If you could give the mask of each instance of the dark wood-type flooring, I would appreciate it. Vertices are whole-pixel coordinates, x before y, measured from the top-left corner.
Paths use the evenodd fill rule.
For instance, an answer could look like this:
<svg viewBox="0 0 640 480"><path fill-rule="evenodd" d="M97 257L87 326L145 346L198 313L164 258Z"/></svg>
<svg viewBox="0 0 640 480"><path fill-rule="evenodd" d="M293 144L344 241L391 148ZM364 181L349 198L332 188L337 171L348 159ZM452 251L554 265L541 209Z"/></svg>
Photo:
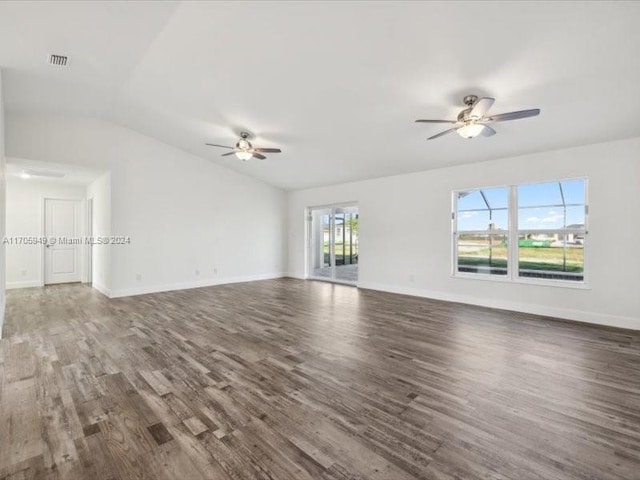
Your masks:
<svg viewBox="0 0 640 480"><path fill-rule="evenodd" d="M0 479L310 480L509 479L517 480L640 479L640 332L601 328L533 316L313 282L282 279L109 300L88 286L71 285L9 291L4 337L0 344Z"/></svg>

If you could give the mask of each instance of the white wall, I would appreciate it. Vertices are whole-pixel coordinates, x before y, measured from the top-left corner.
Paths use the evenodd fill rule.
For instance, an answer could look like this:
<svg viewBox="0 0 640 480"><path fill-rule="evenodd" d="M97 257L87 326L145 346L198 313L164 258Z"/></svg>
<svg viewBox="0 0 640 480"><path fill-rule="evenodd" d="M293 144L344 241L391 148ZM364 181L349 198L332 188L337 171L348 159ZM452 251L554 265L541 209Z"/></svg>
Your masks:
<svg viewBox="0 0 640 480"><path fill-rule="evenodd" d="M111 237L111 173L105 173L93 182L87 188L87 199L91 199L93 204L92 225L91 233L93 237ZM111 246L107 244L102 244L96 243L93 247L93 251L92 266L91 270L92 276L91 280L94 287L106 295L109 295L111 288Z"/></svg>
<svg viewBox="0 0 640 480"><path fill-rule="evenodd" d="M111 234L131 237L131 245L111 246L111 296L117 296L279 276L285 271L286 195L283 191L132 131L107 122L91 119L41 116L26 114L8 114L7 119L7 154L21 158L91 166L111 172Z"/></svg>
<svg viewBox="0 0 640 480"><path fill-rule="evenodd" d="M86 195L86 187L79 185L69 185L55 182L9 177L6 184L6 237L41 237L45 234L43 230L44 220L44 198L77 199L82 201L82 210L81 217L84 221L84 202ZM8 244L6 248L6 285L7 289L34 287L44 285L43 268L43 257L44 253L42 245ZM81 222L81 234L84 234L84 222ZM84 261L80 270L84 272Z"/></svg>
<svg viewBox="0 0 640 480"><path fill-rule="evenodd" d="M2 77L2 69L0 69L0 239L4 239L5 233L5 153L5 122L3 96ZM2 338L2 328L4 320L5 306L5 251L4 242L0 246L0 338Z"/></svg>
<svg viewBox="0 0 640 480"><path fill-rule="evenodd" d="M298 277L305 276L305 207L357 200L359 205L360 287L390 291L554 316L582 321L640 329L640 256L637 251L640 234L640 194L640 138L461 166L289 193L289 274ZM451 191L456 189L553 180L583 176L589 177L589 233L587 243L589 290L518 284L451 277Z"/></svg>

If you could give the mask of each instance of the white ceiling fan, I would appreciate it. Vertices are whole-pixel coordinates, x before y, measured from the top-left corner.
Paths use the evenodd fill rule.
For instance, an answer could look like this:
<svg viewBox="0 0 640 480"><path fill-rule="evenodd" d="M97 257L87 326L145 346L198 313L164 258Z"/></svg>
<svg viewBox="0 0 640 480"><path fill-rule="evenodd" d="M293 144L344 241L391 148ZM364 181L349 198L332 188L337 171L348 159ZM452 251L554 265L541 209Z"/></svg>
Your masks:
<svg viewBox="0 0 640 480"><path fill-rule="evenodd" d="M223 148L231 149L232 151L228 153L222 154L222 156L227 156L235 154L240 160L246 161L252 158L256 158L264 161L267 158L262 153L280 153L282 149L276 148L268 148L254 147L249 140L250 136L248 132L244 131L240 133L240 138L234 146L235 147L208 143L205 145Z"/></svg>
<svg viewBox="0 0 640 480"><path fill-rule="evenodd" d="M458 132L461 137L470 139L476 137L481 134L486 137L493 136L496 132L492 127L488 125L489 123L506 121L520 119L539 115L541 109L531 109L487 116L487 112L496 100L494 98L486 97L479 98L477 95L466 95L463 100L467 107L461 111L456 120L416 120L417 123L445 123L454 124L455 126L449 129L434 135L427 139L430 140L443 136L454 131Z"/></svg>

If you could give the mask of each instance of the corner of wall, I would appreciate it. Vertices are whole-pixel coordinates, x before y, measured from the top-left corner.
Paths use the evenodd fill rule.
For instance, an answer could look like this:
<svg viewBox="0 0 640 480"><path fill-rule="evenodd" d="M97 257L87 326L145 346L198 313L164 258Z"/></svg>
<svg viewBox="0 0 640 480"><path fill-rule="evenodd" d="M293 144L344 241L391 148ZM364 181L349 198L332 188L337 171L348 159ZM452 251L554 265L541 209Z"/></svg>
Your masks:
<svg viewBox="0 0 640 480"><path fill-rule="evenodd" d="M0 67L0 237L5 237L5 221L6 209L5 192L6 188L5 165L5 133L4 110L4 102L2 78L2 70ZM0 338L2 338L2 333L5 314L6 295L5 276L6 263L5 260L5 247L3 242L0 246Z"/></svg>
<svg viewBox="0 0 640 480"><path fill-rule="evenodd" d="M112 216L111 173L108 171L102 175L87 186L87 198L92 198L93 202L92 223L93 221L92 232L94 237L100 236L109 237L112 231ZM106 296L111 298L111 281L112 263L111 246L107 244L96 245L94 252L91 283L94 288Z"/></svg>

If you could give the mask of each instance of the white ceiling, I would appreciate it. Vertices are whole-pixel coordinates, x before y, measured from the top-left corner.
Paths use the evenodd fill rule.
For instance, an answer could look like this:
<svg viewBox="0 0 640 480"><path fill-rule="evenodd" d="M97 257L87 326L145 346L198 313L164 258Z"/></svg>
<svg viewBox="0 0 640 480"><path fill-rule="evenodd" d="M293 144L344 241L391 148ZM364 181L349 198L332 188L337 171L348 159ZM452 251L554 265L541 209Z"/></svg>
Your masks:
<svg viewBox="0 0 640 480"><path fill-rule="evenodd" d="M636 2L256 2L6 2L0 3L0 64L4 71L6 110L104 117L172 145L286 189L294 189L416 171L639 135L640 33L640 3ZM462 106L462 96L471 93L496 97L492 113L541 107L541 117L496 125L498 136L465 140L453 134L427 143L426 138L444 128L413 123L416 118L454 118ZM240 162L234 157L219 157L224 151L204 146L205 142L232 144L241 128L257 134L256 145L281 147L284 151L263 161ZM68 54L72 60L67 70L46 65L48 53Z"/></svg>

